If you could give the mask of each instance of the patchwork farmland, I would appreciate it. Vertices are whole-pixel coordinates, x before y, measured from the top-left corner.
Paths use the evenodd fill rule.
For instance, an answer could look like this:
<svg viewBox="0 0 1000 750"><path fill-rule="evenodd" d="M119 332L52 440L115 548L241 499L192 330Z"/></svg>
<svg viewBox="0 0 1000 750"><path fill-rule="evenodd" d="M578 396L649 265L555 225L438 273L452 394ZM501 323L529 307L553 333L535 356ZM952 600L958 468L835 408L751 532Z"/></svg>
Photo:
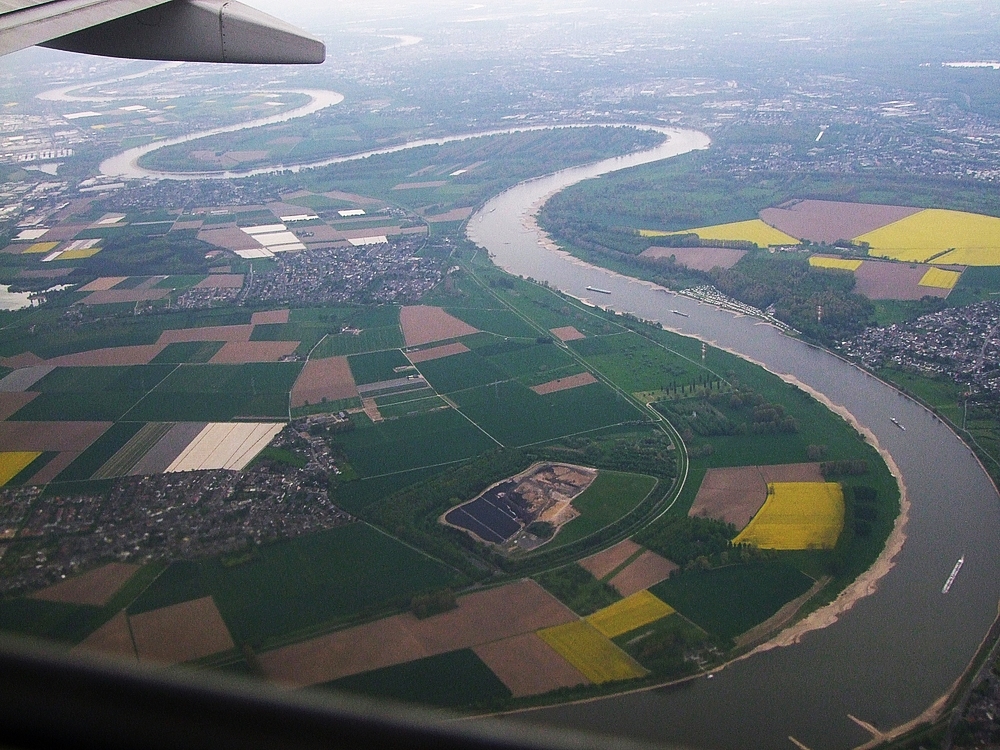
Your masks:
<svg viewBox="0 0 1000 750"><path fill-rule="evenodd" d="M829 459L870 461L869 483L886 505L895 502L890 476L846 426L781 383L710 347L703 362L699 345L479 266L464 266L417 305L350 308L214 309L129 318L71 342L56 336L0 338L0 472L6 571L25 582L0 601L0 624L87 649L163 664L192 663L259 672L282 686L343 690L464 709L505 708L593 695L610 684L651 685L684 677L729 652L729 640L753 630L814 586L832 556L829 518L818 537L799 534L794 558L763 537L737 537L741 529L767 525L767 485L824 479L805 454L813 433L775 436L764 449L751 431L674 433L664 414L715 410L732 421L751 418L727 401L751 386L809 430L828 432ZM87 284L88 310L105 294L130 299L171 289L240 290L247 279L244 265L188 277L102 276ZM103 554L95 541L111 517L143 543ZM952 270L934 266L915 281L947 287ZM724 599L742 586L751 610L733 612ZM736 228L748 237L785 239L756 223ZM837 549L861 550L852 526L841 530ZM819 529L819 509L799 526Z"/></svg>

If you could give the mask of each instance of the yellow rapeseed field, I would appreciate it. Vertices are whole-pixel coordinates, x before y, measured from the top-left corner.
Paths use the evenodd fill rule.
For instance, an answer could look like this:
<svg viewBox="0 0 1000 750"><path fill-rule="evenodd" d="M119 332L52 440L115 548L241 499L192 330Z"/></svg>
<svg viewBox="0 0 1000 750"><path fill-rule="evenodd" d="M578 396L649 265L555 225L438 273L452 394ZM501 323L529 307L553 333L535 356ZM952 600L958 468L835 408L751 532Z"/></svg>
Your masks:
<svg viewBox="0 0 1000 750"><path fill-rule="evenodd" d="M82 259L91 257L97 254L101 251L102 247L91 247L89 248L81 248L65 251L58 256L57 260L63 260Z"/></svg>
<svg viewBox="0 0 1000 750"><path fill-rule="evenodd" d="M587 617L586 621L609 639L631 631L674 613L674 609L647 590L643 590L598 611Z"/></svg>
<svg viewBox="0 0 1000 750"><path fill-rule="evenodd" d="M40 242L33 244L22 251L22 254L38 254L49 253L58 246L59 242Z"/></svg>
<svg viewBox="0 0 1000 750"><path fill-rule="evenodd" d="M932 263L993 266L1000 265L1000 218L971 213L939 209L926 209L901 220L855 238L859 242L867 242L871 246L869 254L909 262L924 262L933 257ZM953 250L945 255L937 256L947 250Z"/></svg>
<svg viewBox="0 0 1000 750"><path fill-rule="evenodd" d="M863 261L841 258L836 258L817 256L810 256L809 261L810 266L820 268L825 268L855 271L861 266Z"/></svg>
<svg viewBox="0 0 1000 750"><path fill-rule="evenodd" d="M799 240L772 227L759 219L689 229L678 232L670 232L655 230L640 230L641 235L647 237L665 236L695 233L701 240L739 240L753 242L759 246L799 244Z"/></svg>
<svg viewBox="0 0 1000 750"><path fill-rule="evenodd" d="M946 289L950 289L954 288L962 274L959 272L936 268L930 268L924 275L918 283L921 286Z"/></svg>
<svg viewBox="0 0 1000 750"><path fill-rule="evenodd" d="M0 452L0 486L4 485L12 479L40 455L40 452Z"/></svg>
<svg viewBox="0 0 1000 750"><path fill-rule="evenodd" d="M591 681L596 684L618 680L630 679L647 675L647 671L633 659L586 621L580 620L561 625L540 630L537 635Z"/></svg>
<svg viewBox="0 0 1000 750"><path fill-rule="evenodd" d="M783 550L821 549L832 549L836 543L844 524L844 502L842 489L838 483L792 482L769 484L767 500L757 514L735 539L733 543L747 543L760 548Z"/></svg>

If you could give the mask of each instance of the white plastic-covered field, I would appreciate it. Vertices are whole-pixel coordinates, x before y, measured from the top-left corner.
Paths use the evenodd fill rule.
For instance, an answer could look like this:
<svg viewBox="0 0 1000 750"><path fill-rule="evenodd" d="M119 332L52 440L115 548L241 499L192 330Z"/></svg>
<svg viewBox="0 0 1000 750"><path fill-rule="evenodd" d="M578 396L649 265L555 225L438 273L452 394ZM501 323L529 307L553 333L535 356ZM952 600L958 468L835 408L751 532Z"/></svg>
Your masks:
<svg viewBox="0 0 1000 750"><path fill-rule="evenodd" d="M208 423L167 468L167 472L219 469L242 470L280 432L284 425L280 423L237 422L237 423Z"/></svg>

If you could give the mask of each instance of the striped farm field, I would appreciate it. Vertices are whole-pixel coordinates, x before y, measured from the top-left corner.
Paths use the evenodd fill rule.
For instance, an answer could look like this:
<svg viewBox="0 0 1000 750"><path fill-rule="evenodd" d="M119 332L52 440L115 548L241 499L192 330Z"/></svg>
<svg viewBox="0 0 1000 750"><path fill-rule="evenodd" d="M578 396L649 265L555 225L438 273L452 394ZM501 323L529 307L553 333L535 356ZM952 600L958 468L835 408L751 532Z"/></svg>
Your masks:
<svg viewBox="0 0 1000 750"><path fill-rule="evenodd" d="M643 590L598 611L587 617L586 621L602 634L610 639L636 629L674 613L674 609L647 590Z"/></svg>
<svg viewBox="0 0 1000 750"><path fill-rule="evenodd" d="M853 239L857 242L867 242L870 246L869 254L903 261L931 262L937 264L954 264L976 266L1000 266L1000 218L965 212L939 209L927 209Z"/></svg>
<svg viewBox="0 0 1000 750"><path fill-rule="evenodd" d="M920 286L944 289L953 289L961 276L961 272L935 268L931 268L926 272L918 283Z"/></svg>
<svg viewBox="0 0 1000 750"><path fill-rule="evenodd" d="M537 631L537 635L565 659L590 681L596 684L645 676L648 672L640 665L588 622L581 620Z"/></svg>
<svg viewBox="0 0 1000 750"><path fill-rule="evenodd" d="M4 485L12 479L33 461L41 455L41 452L23 451L15 452L0 452L0 486Z"/></svg>
<svg viewBox="0 0 1000 750"><path fill-rule="evenodd" d="M772 227L759 219L751 220L689 229L671 232L654 230L640 230L640 234L645 237L651 237L690 234L695 234L702 240L731 240L752 242L762 247L766 247L770 245L799 245L799 240Z"/></svg>
<svg viewBox="0 0 1000 750"><path fill-rule="evenodd" d="M760 548L782 550L833 549L844 525L844 501L842 487L837 483L801 482L772 483L768 487L768 497L758 513L734 540L734 544L747 543Z"/></svg>
<svg viewBox="0 0 1000 750"><path fill-rule="evenodd" d="M220 469L242 470L281 430L284 424L274 423L239 422L241 423L211 423L205 426L191 442L167 468L166 472L176 472L197 470Z"/></svg>
<svg viewBox="0 0 1000 750"><path fill-rule="evenodd" d="M854 259L836 258L825 256L814 255L809 257L809 265L816 268L835 269L840 270L855 271L862 266L863 261Z"/></svg>

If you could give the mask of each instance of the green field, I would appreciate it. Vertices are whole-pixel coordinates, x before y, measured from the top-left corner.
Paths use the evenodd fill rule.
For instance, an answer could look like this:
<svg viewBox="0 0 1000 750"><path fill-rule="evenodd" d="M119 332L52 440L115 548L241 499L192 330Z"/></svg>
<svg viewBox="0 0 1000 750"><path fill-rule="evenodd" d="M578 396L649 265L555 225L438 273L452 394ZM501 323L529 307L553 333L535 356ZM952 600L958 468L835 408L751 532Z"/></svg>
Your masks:
<svg viewBox="0 0 1000 750"><path fill-rule="evenodd" d="M786 603L808 591L814 581L783 561L774 560L741 565L732 565L701 572L688 572L655 585L649 591L672 606L685 617L709 632L724 638L733 638L769 618Z"/></svg>
<svg viewBox="0 0 1000 750"><path fill-rule="evenodd" d="M227 421L237 417L260 418L266 419L287 417L288 394L302 366L300 362L282 363L257 363L237 365L192 364L179 366L154 390L136 404L128 414L129 419L148 421Z"/></svg>
<svg viewBox="0 0 1000 750"><path fill-rule="evenodd" d="M485 309L469 307L445 307L448 313L480 330L507 337L524 338L530 338L539 335L537 331L512 312L505 309Z"/></svg>
<svg viewBox="0 0 1000 750"><path fill-rule="evenodd" d="M495 447L495 443L453 409L449 409L412 417L405 417L354 430L337 437L337 442L342 446L354 468L363 476L374 476L466 459Z"/></svg>
<svg viewBox="0 0 1000 750"><path fill-rule="evenodd" d="M574 500L572 505L580 514L561 528L555 538L546 544L544 549L561 546L583 538L601 529L617 520L632 510L647 497L656 485L656 479L648 476L603 470L589 487Z"/></svg>
<svg viewBox="0 0 1000 750"><path fill-rule="evenodd" d="M526 445L630 421L647 419L643 413L602 384L596 383L540 396L518 382L507 381L453 394L453 398L465 414L502 443L509 446Z"/></svg>
<svg viewBox="0 0 1000 750"><path fill-rule="evenodd" d="M427 381L440 393L446 394L508 379L506 375L495 365L476 351L469 351L442 358L419 363L418 368Z"/></svg>
<svg viewBox="0 0 1000 750"><path fill-rule="evenodd" d="M347 333L331 335L322 341L313 354L313 358L322 358L400 348L404 345L403 337L398 325L365 329L358 334Z"/></svg>
<svg viewBox="0 0 1000 750"><path fill-rule="evenodd" d="M224 342L181 342L169 344L152 360L152 364L169 363L177 364L198 363L207 363L222 347Z"/></svg>
<svg viewBox="0 0 1000 750"><path fill-rule="evenodd" d="M380 413L386 419L411 416L449 407L441 397L434 395L398 402L394 404L378 406Z"/></svg>
<svg viewBox="0 0 1000 750"><path fill-rule="evenodd" d="M292 540L279 542L257 548L251 561L229 567L216 560L173 563L128 610L133 614L212 594L236 642L247 642L256 647L275 639L321 627L326 623L344 619L392 605L404 605L416 592L448 586L453 580L454 572L365 524L356 523Z"/></svg>
<svg viewBox="0 0 1000 750"><path fill-rule="evenodd" d="M143 397L144 391L126 391L104 391L77 393L48 392L39 395L9 418L14 421L114 421L120 418L136 403Z"/></svg>
<svg viewBox="0 0 1000 750"><path fill-rule="evenodd" d="M97 393L107 391L131 391L146 392L153 388L172 372L174 368L169 364L152 364L148 365L91 367L58 367L32 386L32 390L48 393Z"/></svg>
<svg viewBox="0 0 1000 750"><path fill-rule="evenodd" d="M605 582L599 581L589 572L575 563L538 574L535 578L545 589L580 616L586 616L615 602L622 598L615 589Z"/></svg>
<svg viewBox="0 0 1000 750"><path fill-rule="evenodd" d="M543 376L549 376L543 379L553 379L564 376L563 370L568 368L580 369L576 361L568 354L556 345L548 343L506 341L477 349L476 353L498 366L508 377L537 379Z"/></svg>
<svg viewBox="0 0 1000 750"><path fill-rule="evenodd" d="M633 332L622 334L588 338L570 342L569 346L600 372L628 392L650 391L664 389L674 382L685 383L703 373L703 369L667 351L653 342Z"/></svg>
<svg viewBox="0 0 1000 750"><path fill-rule="evenodd" d="M395 492L428 479L440 473L443 467L433 467L417 469L380 476L333 483L331 489L331 497L337 505L354 514L363 514L367 507L387 497Z"/></svg>
<svg viewBox="0 0 1000 750"><path fill-rule="evenodd" d="M485 708L511 697L510 691L470 649L463 649L336 680L321 686L338 690L408 703L415 703L453 709L478 707Z"/></svg>
<svg viewBox="0 0 1000 750"><path fill-rule="evenodd" d="M399 349L395 349L349 356L348 361L356 384L363 385L402 378L413 373L413 369L402 369L397 373L396 368L411 368L410 363Z"/></svg>

